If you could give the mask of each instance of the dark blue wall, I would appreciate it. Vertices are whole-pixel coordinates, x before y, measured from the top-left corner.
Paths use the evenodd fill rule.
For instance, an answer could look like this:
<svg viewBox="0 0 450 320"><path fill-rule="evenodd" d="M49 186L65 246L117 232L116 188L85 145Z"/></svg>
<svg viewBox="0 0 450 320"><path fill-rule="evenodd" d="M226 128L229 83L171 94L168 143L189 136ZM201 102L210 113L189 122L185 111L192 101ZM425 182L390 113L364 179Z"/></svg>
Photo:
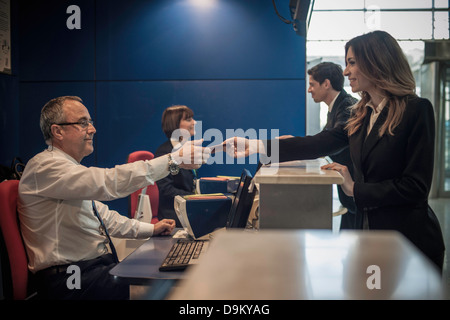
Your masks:
<svg viewBox="0 0 450 320"><path fill-rule="evenodd" d="M21 117L19 110L19 86L18 41L18 7L17 2L11 1L11 45L12 47L11 54L12 74L6 74L0 73L0 165L10 166L13 159L20 154L19 137L19 129Z"/></svg>
<svg viewBox="0 0 450 320"><path fill-rule="evenodd" d="M45 148L38 122L41 107L51 98L62 95L78 95L83 99L93 118L97 130L94 153L84 160L82 164L110 167L124 162L130 152L140 149L154 151L165 139L161 129L160 119L164 108L174 104L185 104L194 110L196 121L202 120L202 132L210 128L218 128L226 139L226 129L279 129L281 134L303 135L305 131L305 39L297 35L291 27L278 19L270 0L216 0L211 7L198 7L189 0L120 1L116 0L27 1L21 0L18 7L18 25L19 83L11 81L0 91L15 94L5 100L15 101L15 107L2 107L2 113L6 112L8 121L17 122L20 111L20 125L10 133L18 137L18 147L12 154L19 154L26 160ZM198 171L201 176L222 174L239 176L243 166L255 172L256 164L205 165ZM77 4L81 10L81 30L69 30L66 26L67 6ZM283 16L289 17L288 0L276 0L278 9ZM126 199L108 203L111 207L127 214Z"/></svg>

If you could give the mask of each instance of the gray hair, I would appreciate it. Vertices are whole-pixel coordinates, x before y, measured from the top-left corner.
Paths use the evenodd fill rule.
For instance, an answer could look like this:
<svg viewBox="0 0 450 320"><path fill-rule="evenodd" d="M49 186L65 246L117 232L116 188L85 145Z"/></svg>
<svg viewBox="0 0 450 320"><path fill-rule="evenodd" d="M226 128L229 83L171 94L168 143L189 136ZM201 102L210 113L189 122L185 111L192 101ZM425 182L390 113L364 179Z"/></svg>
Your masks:
<svg viewBox="0 0 450 320"><path fill-rule="evenodd" d="M51 127L53 124L60 123L65 121L65 115L63 111L63 106L66 100L74 100L82 103L82 99L76 96L62 96L53 99L47 102L44 106L41 111L40 120L40 127L44 137L45 143L50 144L51 139L53 136L51 131Z"/></svg>

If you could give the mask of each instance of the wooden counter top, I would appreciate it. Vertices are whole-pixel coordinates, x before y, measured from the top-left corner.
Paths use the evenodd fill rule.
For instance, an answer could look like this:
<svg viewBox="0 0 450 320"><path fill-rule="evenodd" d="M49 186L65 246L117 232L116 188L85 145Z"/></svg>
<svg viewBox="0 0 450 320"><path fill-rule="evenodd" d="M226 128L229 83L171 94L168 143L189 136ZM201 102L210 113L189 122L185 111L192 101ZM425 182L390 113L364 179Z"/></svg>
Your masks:
<svg viewBox="0 0 450 320"><path fill-rule="evenodd" d="M344 181L343 177L337 172L333 170L323 170L319 168L328 163L325 159L320 158L313 160L302 160L279 163L268 166L262 166L255 176L255 183L264 184L342 184Z"/></svg>

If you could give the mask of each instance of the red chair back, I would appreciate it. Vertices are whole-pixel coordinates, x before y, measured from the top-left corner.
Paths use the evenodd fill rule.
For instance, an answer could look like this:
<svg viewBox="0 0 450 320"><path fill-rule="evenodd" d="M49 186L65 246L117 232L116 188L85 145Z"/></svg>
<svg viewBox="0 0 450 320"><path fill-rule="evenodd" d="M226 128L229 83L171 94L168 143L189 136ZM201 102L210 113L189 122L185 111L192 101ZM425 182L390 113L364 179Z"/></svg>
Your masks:
<svg viewBox="0 0 450 320"><path fill-rule="evenodd" d="M5 243L8 255L10 267L13 292L13 299L18 300L22 300L27 297L28 275L28 263L25 249L20 231L18 220L17 209L18 190L19 180L8 180L0 183L0 224L1 230Z"/></svg>
<svg viewBox="0 0 450 320"><path fill-rule="evenodd" d="M149 195L151 205L152 213L152 218L151 223L155 223L159 221L157 217L158 216L159 198L159 190L156 184L147 186L146 194ZM129 154L127 161L129 163L141 160L150 160L154 158L153 152L145 151L136 151ZM142 191L142 189L136 191L130 195L129 200L129 211L130 217L134 218L135 211L137 206L138 196Z"/></svg>

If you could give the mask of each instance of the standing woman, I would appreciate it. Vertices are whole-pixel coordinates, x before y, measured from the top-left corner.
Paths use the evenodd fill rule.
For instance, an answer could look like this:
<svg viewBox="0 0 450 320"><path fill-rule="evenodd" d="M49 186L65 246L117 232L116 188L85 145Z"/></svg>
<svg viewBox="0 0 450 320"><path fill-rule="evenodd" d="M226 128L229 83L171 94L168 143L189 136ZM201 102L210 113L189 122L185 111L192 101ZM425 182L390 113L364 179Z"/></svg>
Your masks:
<svg viewBox="0 0 450 320"><path fill-rule="evenodd" d="M360 226L364 229L392 229L400 231L430 258L442 270L445 249L440 225L434 213L428 204L428 197L432 182L434 159L435 124L433 107L429 101L418 97L415 93L415 81L408 63L396 40L386 32L376 31L353 39L346 44L346 67L343 74L348 77L353 92L361 92L361 101L353 107L353 116L348 122L346 128L353 162L356 172L354 182L347 174L348 170L337 164L331 164L326 167L343 173L345 180L343 188L348 195L353 196L360 212L359 219Z"/></svg>
<svg viewBox="0 0 450 320"><path fill-rule="evenodd" d="M351 177L347 167L337 163L328 164L322 169L332 169L341 173L345 181L342 188L347 195L354 197L357 209L356 217L356 228L372 230L398 230L423 252L442 271L445 248L440 225L434 213L428 204L428 197L431 186L434 160L435 124L433 107L429 101L415 95L415 81L408 63L396 40L385 31L376 31L353 38L345 45L346 63L344 75L348 77L353 92L360 92L361 100L352 107L352 114L347 123L339 127L323 131L313 136L297 137L276 141L279 145L279 162L302 159L314 159L349 146L354 169L354 181ZM243 141L239 138L227 139L227 144L234 144L236 157L256 152L270 152L273 141L268 141L264 149L260 141Z"/></svg>
<svg viewBox="0 0 450 320"><path fill-rule="evenodd" d="M162 116L162 128L168 140L160 146L158 148L155 154L155 158L165 154L171 153L173 149L180 146L191 138L195 133L195 126L196 122L193 118L194 114L192 110L186 106L182 105L174 105L165 109ZM192 170L180 169L177 174L170 174L157 182L159 193L159 199L158 218L161 220L169 217L175 220L177 227L182 227L174 209L174 198L178 195L186 195L193 194L195 190L196 171Z"/></svg>

